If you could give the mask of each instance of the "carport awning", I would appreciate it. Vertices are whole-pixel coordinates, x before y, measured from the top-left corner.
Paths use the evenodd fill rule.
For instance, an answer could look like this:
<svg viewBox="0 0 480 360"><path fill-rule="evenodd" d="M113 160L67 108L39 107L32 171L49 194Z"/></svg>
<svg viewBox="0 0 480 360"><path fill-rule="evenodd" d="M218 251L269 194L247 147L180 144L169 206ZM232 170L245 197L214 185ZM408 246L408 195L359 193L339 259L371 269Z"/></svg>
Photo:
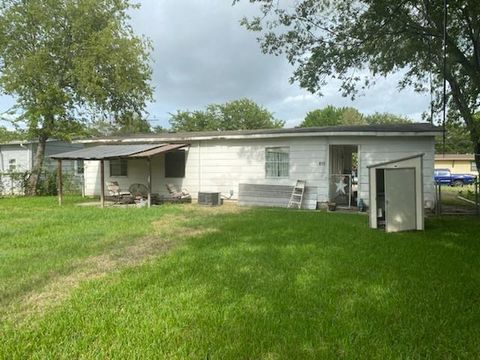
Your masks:
<svg viewBox="0 0 480 360"><path fill-rule="evenodd" d="M68 152L51 155L51 158L59 160L105 160L123 158L148 158L188 146L188 144L163 143L161 144L153 144L107 145L101 145Z"/></svg>

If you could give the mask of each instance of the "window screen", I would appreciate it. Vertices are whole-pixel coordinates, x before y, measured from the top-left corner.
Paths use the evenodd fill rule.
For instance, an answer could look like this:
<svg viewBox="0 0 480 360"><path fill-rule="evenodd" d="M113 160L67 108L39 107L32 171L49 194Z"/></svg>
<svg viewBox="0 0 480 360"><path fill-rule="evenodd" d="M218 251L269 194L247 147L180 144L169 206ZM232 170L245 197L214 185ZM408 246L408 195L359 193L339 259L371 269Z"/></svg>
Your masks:
<svg viewBox="0 0 480 360"><path fill-rule="evenodd" d="M9 171L13 171L12 172L16 170L16 159L10 159L9 162Z"/></svg>
<svg viewBox="0 0 480 360"><path fill-rule="evenodd" d="M289 147L277 147L275 148L266 148L265 161L266 177L289 177Z"/></svg>
<svg viewBox="0 0 480 360"><path fill-rule="evenodd" d="M110 160L110 176L126 176L128 175L127 171L128 165L128 163L126 159L116 159L114 160Z"/></svg>
<svg viewBox="0 0 480 360"><path fill-rule="evenodd" d="M84 173L84 160L75 160L75 174L78 175L83 175Z"/></svg>
<svg viewBox="0 0 480 360"><path fill-rule="evenodd" d="M184 150L175 151L169 152L165 154L165 177L170 178L181 178L185 177L185 160L186 158Z"/></svg>

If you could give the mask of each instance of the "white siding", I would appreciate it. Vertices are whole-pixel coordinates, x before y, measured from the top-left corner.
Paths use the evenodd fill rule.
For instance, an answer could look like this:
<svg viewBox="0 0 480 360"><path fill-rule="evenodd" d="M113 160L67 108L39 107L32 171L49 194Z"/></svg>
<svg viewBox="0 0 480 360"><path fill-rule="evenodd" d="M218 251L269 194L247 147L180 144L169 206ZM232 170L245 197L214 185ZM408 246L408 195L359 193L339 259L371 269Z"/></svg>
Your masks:
<svg viewBox="0 0 480 360"><path fill-rule="evenodd" d="M9 171L9 163L11 159L16 159L16 172L22 172L32 170L35 153L38 145L34 143L26 143L24 144L0 144L0 173ZM51 171L55 171L57 167L56 161L49 158L50 155L56 154L73 150L83 148L84 144L72 144L61 141L52 140L47 142L45 151L44 164L44 169ZM4 192L10 194L22 194L21 181L13 181L7 173L0 177L0 193ZM74 172L74 161L63 161L62 166L63 172L73 174ZM74 176L73 181L77 184L83 183L83 176Z"/></svg>
<svg viewBox="0 0 480 360"><path fill-rule="evenodd" d="M152 161L153 192L166 194L165 183L170 182L176 184L178 188L187 188L195 199L199 191L219 191L228 196L233 189L233 199L238 199L238 188L240 183L248 184L293 185L297 179L307 180L307 186L317 188L317 201L328 201L328 193L329 145L338 144L358 145L359 153L359 196L368 204L368 176L367 165L396 159L425 152L424 163L424 177L425 199L433 199L433 171L434 141L433 137L395 137L373 136L339 137L314 136L310 137L284 138L193 141L187 152L185 179L164 179L164 157L160 156ZM290 148L290 173L288 178L265 178L265 147L283 147L285 146ZM128 166L128 177L110 177L108 161L105 162L105 179L118 181L122 189L126 189L135 182L146 184L147 170L145 160L130 160ZM85 167L85 189L87 195L98 195L100 191L99 161L88 161Z"/></svg>
<svg viewBox="0 0 480 360"><path fill-rule="evenodd" d="M369 165L395 160L422 153L424 153L423 164L424 200L433 204L434 200L434 185L433 180L434 158L434 137L386 138L377 137L368 142L364 142L360 147L359 152L359 161L361 168L359 176L359 198L363 198L368 205L369 199L368 172L366 168Z"/></svg>
<svg viewBox="0 0 480 360"><path fill-rule="evenodd" d="M19 195L22 193L21 188L21 180L8 175L9 170L10 160L15 160L16 172L23 172L30 169L29 158L30 150L28 145L23 146L17 145L0 145L0 195L9 194L14 195Z"/></svg>
<svg viewBox="0 0 480 360"><path fill-rule="evenodd" d="M0 172L5 172L9 170L9 164L10 160L15 159L16 161L16 167L18 171L25 171L30 169L29 154L30 152L28 144L23 147L19 145L0 145Z"/></svg>
<svg viewBox="0 0 480 360"><path fill-rule="evenodd" d="M187 188L195 199L199 191L219 191L226 195L233 191L233 199L238 199L238 187L240 183L287 185L292 186L297 179L306 179L309 187L318 187L327 190L326 179L326 165L318 166L319 161L325 163L326 149L325 141L320 138L305 138L301 139L235 140L221 140L198 142L193 142L187 151L185 179L169 179L164 177L164 156L152 160L153 191L162 194L166 194L165 182L174 183L179 188ZM265 147L286 146L290 148L290 176L286 178L265 178ZM129 185L136 182L146 184L146 160L130 160L128 167L128 177L110 177L108 161L105 162L105 175L107 182L109 179L118 181L122 189L128 189ZM86 165L86 181L85 186L87 195L98 195L100 187L99 180L99 161L89 161Z"/></svg>
<svg viewBox="0 0 480 360"><path fill-rule="evenodd" d="M47 142L45 150L44 168L52 171L56 170L57 166L56 160L49 158L49 156L65 152L72 151L83 148L85 146L82 144L73 144L61 141L50 141L52 142ZM62 169L64 173L74 173L74 161L68 160L63 160L62 163ZM34 157L36 149L36 143L34 146L33 157Z"/></svg>

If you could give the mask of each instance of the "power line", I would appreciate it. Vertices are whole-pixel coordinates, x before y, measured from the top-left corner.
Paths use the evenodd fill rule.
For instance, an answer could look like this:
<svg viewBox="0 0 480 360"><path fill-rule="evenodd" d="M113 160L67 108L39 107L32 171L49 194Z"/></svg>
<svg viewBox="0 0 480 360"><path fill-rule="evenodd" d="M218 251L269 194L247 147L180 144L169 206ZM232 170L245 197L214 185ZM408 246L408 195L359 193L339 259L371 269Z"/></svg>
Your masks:
<svg viewBox="0 0 480 360"><path fill-rule="evenodd" d="M442 122L443 134L442 138L443 142L442 146L443 154L445 154L446 142L446 62L447 40L447 1L449 0L444 0L444 14L443 44L443 105L443 117Z"/></svg>

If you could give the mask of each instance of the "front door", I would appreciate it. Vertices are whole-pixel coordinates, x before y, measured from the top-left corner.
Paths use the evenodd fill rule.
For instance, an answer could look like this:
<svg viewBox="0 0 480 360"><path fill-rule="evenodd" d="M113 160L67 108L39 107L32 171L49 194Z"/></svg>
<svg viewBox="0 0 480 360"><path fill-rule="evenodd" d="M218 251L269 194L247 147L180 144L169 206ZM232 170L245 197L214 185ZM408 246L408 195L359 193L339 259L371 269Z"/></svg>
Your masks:
<svg viewBox="0 0 480 360"><path fill-rule="evenodd" d="M415 169L411 168L404 168L400 169L385 169L385 191L386 223L385 228L387 232L392 232L410 230L416 230L416 202Z"/></svg>

